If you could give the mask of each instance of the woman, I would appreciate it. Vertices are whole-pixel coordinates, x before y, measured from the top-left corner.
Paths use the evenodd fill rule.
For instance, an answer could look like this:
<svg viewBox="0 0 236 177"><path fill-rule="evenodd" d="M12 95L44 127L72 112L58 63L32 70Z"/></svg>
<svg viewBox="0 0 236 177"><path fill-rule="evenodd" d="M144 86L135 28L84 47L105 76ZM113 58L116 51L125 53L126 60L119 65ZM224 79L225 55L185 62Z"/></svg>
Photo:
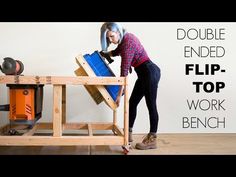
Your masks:
<svg viewBox="0 0 236 177"><path fill-rule="evenodd" d="M129 71L132 72L131 66L132 68L133 66L138 76L129 101L129 142L133 142L132 135L132 131L135 120L136 119L137 107L141 99L145 96L146 103L149 113L150 127L150 131L141 143L137 143L135 147L138 149L152 149L157 148L156 141L157 143L156 137L157 138L156 134L158 126L158 122L159 118L156 104L157 92L158 85L160 78L160 70L158 66L151 61L142 45L139 40L134 34L126 32L124 28L117 23L111 22L107 22L102 25L101 30L101 44L102 48L101 55L107 59L110 63L114 61L109 57L117 56L121 56L121 69L120 76L123 77L127 76ZM116 101L117 105L119 106L121 96L123 92L123 87L121 87ZM118 45L116 49L108 52L108 48L111 43Z"/></svg>

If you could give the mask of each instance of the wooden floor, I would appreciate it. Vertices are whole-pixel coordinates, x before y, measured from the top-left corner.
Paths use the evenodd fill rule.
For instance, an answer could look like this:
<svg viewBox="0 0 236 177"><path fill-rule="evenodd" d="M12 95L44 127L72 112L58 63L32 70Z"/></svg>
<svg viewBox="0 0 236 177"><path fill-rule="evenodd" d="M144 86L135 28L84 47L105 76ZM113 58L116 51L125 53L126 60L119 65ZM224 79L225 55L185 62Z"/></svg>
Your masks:
<svg viewBox="0 0 236 177"><path fill-rule="evenodd" d="M135 144L141 141L144 135L134 135L134 142L132 142L132 148L128 154L129 155L236 155L236 134L229 133L221 134L214 133L210 134L180 134L175 134L159 134L157 143L158 147L157 149L147 150L138 150L134 148ZM34 147L18 146L0 146L0 155L123 155L123 151L121 146L64 146L38 146Z"/></svg>

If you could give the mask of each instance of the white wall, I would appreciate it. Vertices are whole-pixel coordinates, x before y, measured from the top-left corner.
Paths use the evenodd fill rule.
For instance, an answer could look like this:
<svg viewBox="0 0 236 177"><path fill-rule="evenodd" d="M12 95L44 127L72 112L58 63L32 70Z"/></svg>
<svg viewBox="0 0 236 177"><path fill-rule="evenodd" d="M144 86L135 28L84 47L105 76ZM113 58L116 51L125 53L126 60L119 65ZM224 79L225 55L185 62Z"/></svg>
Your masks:
<svg viewBox="0 0 236 177"><path fill-rule="evenodd" d="M135 23L121 23L130 32L134 33L140 39L151 59L161 68L162 74L158 92L158 107L160 119L159 124L159 132L163 133L170 132L176 132L180 133L189 132L236 132L236 112L234 108L236 101L233 90L235 90L236 86L235 78L236 72L233 68L235 63L236 53L235 47L236 37L236 23L230 23ZM87 23L67 23L24 23L0 23L0 59L8 56L22 61L25 67L23 75L56 76L75 76L74 73L78 66L75 61L75 56L82 54L91 53L96 50L100 50L100 27L102 23L95 22ZM69 122L98 121L106 122L112 120L112 111L104 102L97 106L83 86L69 86L67 93L67 116ZM198 40L192 41L188 40L178 41L176 38L176 28L184 28L188 29L193 28L226 28L225 41L204 41ZM218 59L214 58L206 59L200 58L186 59L183 55L183 45L197 46L202 45L222 45L226 50L226 55L222 58ZM182 128L182 118L185 116L196 116L200 118L214 116L221 118L225 117L226 128L206 128L202 127L196 128ZM186 63L219 63L226 71L226 73L220 73L213 76L185 76L185 72L184 68ZM227 110L193 111L188 110L186 100L189 99L205 99L225 99L224 106ZM195 93L191 82L196 80L207 81L221 81L225 82L226 86L221 93ZM144 98L139 105L137 117L134 128L135 133L143 133L149 131L149 126L148 113ZM51 121L52 117L52 86L46 86L44 94L43 115L41 121ZM8 102L7 89L4 85L0 85L0 104L5 104ZM120 64L120 59L118 56L115 61L111 66L114 73L119 76ZM118 123L123 126L123 98L121 101L121 107L118 111ZM130 94L136 79L136 75L134 71L129 77L129 92ZM7 112L0 112L0 123L7 123Z"/></svg>

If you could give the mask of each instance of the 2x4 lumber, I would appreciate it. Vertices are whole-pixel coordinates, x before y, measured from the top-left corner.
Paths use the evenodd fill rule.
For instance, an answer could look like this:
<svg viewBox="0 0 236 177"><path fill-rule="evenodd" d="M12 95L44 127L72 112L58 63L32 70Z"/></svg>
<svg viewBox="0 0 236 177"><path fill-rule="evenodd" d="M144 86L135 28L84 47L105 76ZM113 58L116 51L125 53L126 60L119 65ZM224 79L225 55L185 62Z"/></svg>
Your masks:
<svg viewBox="0 0 236 177"><path fill-rule="evenodd" d="M114 124L110 122L87 122L83 123L68 123L64 124L64 129L67 130L86 130L88 128L87 125L90 124L92 128L92 129L97 130L110 130L112 129ZM37 129L40 130L49 130L53 129L53 124L51 123L47 123L43 122L41 123L37 123L36 126L37 124Z"/></svg>
<svg viewBox="0 0 236 177"><path fill-rule="evenodd" d="M89 136L93 136L92 129L92 127L90 123L87 124L88 128L88 132Z"/></svg>
<svg viewBox="0 0 236 177"><path fill-rule="evenodd" d="M88 126L86 125L90 124L92 129L95 130L111 130L113 127L113 123L103 123L97 122L99 123L93 122L89 123L85 122L87 123L67 123L64 125L64 129L67 130L87 130L88 128Z"/></svg>
<svg viewBox="0 0 236 177"><path fill-rule="evenodd" d="M104 99L106 104L113 110L114 110L118 107L116 103L115 102L106 89L102 86L97 86L98 89L103 96Z"/></svg>
<svg viewBox="0 0 236 177"><path fill-rule="evenodd" d="M120 128L116 125L113 125L113 128L116 133L120 136L124 136L124 134Z"/></svg>
<svg viewBox="0 0 236 177"><path fill-rule="evenodd" d="M36 132L37 128L37 123L34 127L27 132L22 135L23 136L31 136Z"/></svg>
<svg viewBox="0 0 236 177"><path fill-rule="evenodd" d="M117 123L117 110L113 110L113 124L116 125Z"/></svg>
<svg viewBox="0 0 236 177"><path fill-rule="evenodd" d="M112 130L113 126L113 123L102 123L98 124L99 123L95 124L91 124L93 130Z"/></svg>
<svg viewBox="0 0 236 177"><path fill-rule="evenodd" d="M55 85L55 84L62 85L109 85L124 85L124 77L108 77L84 76L37 76L14 76L9 75L5 76L0 76L0 84L36 84Z"/></svg>
<svg viewBox="0 0 236 177"><path fill-rule="evenodd" d="M128 118L129 112L129 105L128 101L129 103L128 96L128 77L125 77L124 93L124 145L128 145L129 144L128 141L128 127L129 125L128 126L129 122Z"/></svg>
<svg viewBox="0 0 236 177"><path fill-rule="evenodd" d="M62 85L54 85L53 88L53 136L58 137L62 136Z"/></svg>
<svg viewBox="0 0 236 177"><path fill-rule="evenodd" d="M104 85L111 85L110 84L106 84L106 83L102 85L96 85L96 87L103 97L105 101L105 102L111 109L115 110L117 107L117 105L113 99L105 88ZM95 77L97 76L96 75L85 59L84 59L82 55L80 55L76 57L76 61L79 66L82 67L89 77ZM97 78L101 78L99 77L97 77ZM114 77L109 77L112 78ZM115 85L117 85L116 83Z"/></svg>
<svg viewBox="0 0 236 177"><path fill-rule="evenodd" d="M87 75L91 77L97 77L93 70L89 65L82 55L78 55L76 58L76 62L79 66L83 68Z"/></svg>
<svg viewBox="0 0 236 177"><path fill-rule="evenodd" d="M117 136L67 136L58 137L48 136L2 136L0 139L0 145L3 146L49 146L47 145L54 146L52 145L59 146L67 146L86 145L123 145L124 139L123 137Z"/></svg>
<svg viewBox="0 0 236 177"><path fill-rule="evenodd" d="M66 122L66 85L62 85L62 124L65 124Z"/></svg>
<svg viewBox="0 0 236 177"><path fill-rule="evenodd" d="M97 104L99 104L104 100L102 95L100 93L96 87L97 86L91 85L84 85L84 86L93 99L96 103ZM76 71L75 69L75 74L78 76L88 76L82 67L79 67Z"/></svg>
<svg viewBox="0 0 236 177"><path fill-rule="evenodd" d="M40 130L44 130L44 129L48 130L52 130L53 128L53 124L51 123L47 123L43 122L45 123L37 123L37 128Z"/></svg>
<svg viewBox="0 0 236 177"><path fill-rule="evenodd" d="M64 126L64 130L86 130L87 128L87 124L85 123L66 123Z"/></svg>

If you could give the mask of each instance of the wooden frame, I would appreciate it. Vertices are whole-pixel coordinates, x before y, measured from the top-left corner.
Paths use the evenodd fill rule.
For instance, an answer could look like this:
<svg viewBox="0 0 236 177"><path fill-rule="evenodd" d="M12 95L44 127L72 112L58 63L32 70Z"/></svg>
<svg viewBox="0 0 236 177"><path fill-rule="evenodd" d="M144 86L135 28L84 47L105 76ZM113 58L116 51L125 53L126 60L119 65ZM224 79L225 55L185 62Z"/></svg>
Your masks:
<svg viewBox="0 0 236 177"><path fill-rule="evenodd" d="M95 85L95 87L94 89L88 88L86 88L89 92L91 95L91 92L95 92L97 97L98 97L102 96L105 102L111 109L115 110L117 107L116 103L115 102L108 92L105 88L104 85L108 85L106 84L102 85ZM77 64L81 67L82 71L78 72L80 70L78 69L74 72L78 75L80 72L82 76L83 75L86 75L92 77L96 77L96 75L90 66L87 62L82 55L78 55L76 58L76 60ZM97 102L101 102L99 98L95 101Z"/></svg>
<svg viewBox="0 0 236 177"><path fill-rule="evenodd" d="M10 136L5 134L10 128L9 124L4 126L0 127L0 146L49 146L53 145L58 146L83 145L122 145L125 154L129 152L128 133L128 112L129 108L128 97L128 77L95 77L87 76L69 77L47 76L0 76L0 84L38 84L53 85L53 116L52 123L36 123L33 128L27 131L23 132L21 136ZM99 91L102 90L101 94L102 93L105 98L106 102L111 108L113 112L113 122L107 123L96 123L92 122L82 123L66 123L66 85L96 85ZM109 97L100 85L120 85L124 86L124 125L123 130L117 126L117 105L113 105L115 104L114 100L108 100ZM74 136L64 136L64 130L88 130L88 136L72 135ZM114 134L94 136L93 130L111 130ZM36 134L40 130L48 130L52 131L52 135L42 136Z"/></svg>

